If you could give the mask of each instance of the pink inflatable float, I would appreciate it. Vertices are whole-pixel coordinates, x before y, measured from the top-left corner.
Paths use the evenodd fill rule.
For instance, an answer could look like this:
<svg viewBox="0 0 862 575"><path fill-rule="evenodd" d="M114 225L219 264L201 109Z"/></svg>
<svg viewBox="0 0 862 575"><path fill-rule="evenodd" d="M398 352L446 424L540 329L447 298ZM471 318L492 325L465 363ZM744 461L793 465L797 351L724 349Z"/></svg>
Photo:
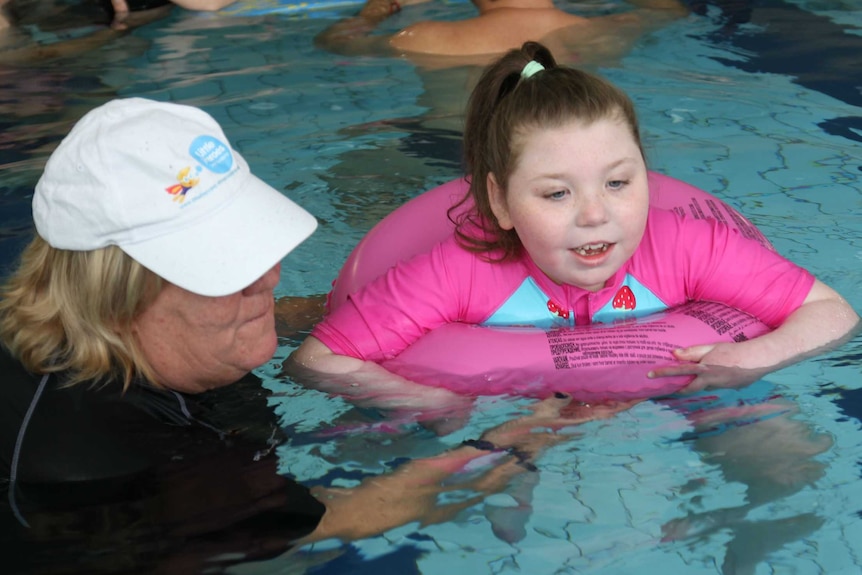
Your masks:
<svg viewBox="0 0 862 575"><path fill-rule="evenodd" d="M561 390L583 401L644 398L670 394L687 385L691 376L649 379L646 374L654 367L676 363L671 350L694 344L745 340L765 333L769 328L750 315L714 302L692 302L680 307L630 322L548 330L520 327L496 328L454 323L433 330L382 366L413 381L472 395L524 395L542 397ZM375 226L353 250L337 278L329 298L330 309L336 309L353 292L384 273L396 263L426 250L454 231L446 211L466 194L469 185L461 178L427 191L395 210ZM650 172L650 204L699 219L712 218L726 223L743 235L772 247L759 230L741 214L714 196L678 180Z"/></svg>

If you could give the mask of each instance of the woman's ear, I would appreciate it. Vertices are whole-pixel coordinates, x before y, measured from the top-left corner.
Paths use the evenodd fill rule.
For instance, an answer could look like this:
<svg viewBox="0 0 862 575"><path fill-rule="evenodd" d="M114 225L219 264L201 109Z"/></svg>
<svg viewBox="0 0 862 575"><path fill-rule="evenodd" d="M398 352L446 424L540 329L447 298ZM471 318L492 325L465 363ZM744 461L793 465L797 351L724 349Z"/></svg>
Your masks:
<svg viewBox="0 0 862 575"><path fill-rule="evenodd" d="M505 195L505 191L498 183L494 174L489 172L486 184L490 207L500 226L503 230L511 230L513 226L510 218Z"/></svg>

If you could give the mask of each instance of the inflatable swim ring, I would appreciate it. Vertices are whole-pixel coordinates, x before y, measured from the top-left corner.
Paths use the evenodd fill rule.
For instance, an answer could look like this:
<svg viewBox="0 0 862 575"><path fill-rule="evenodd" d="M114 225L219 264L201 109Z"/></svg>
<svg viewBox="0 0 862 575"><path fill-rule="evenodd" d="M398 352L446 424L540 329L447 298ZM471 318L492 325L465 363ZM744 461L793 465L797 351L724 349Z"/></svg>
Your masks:
<svg viewBox="0 0 862 575"><path fill-rule="evenodd" d="M645 375L654 367L676 363L671 350L692 344L747 340L767 332L769 328L748 314L715 302L692 302L671 310L629 322L547 330L519 327L501 328L452 323L431 331L394 358L381 364L390 371L419 383L473 395L521 395L541 397L561 390L582 401L622 400L670 395L690 383L692 376L650 379ZM469 186L463 178L436 187L407 202L378 223L355 247L340 272L329 295L329 308L334 311L348 296L398 263L427 250L454 231L454 225L447 216L447 210L465 195ZM724 202L706 192L675 179L653 172L649 174L650 204L698 219L713 218L771 249L771 244L753 224Z"/></svg>

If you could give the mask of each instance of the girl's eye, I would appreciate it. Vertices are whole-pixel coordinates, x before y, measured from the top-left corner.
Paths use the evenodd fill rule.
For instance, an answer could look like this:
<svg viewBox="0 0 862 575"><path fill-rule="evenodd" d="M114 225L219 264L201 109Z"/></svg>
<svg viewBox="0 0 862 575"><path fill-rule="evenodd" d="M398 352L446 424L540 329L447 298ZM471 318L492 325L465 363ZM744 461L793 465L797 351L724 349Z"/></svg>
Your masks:
<svg viewBox="0 0 862 575"><path fill-rule="evenodd" d="M629 181L623 180L612 180L607 183L608 188L612 190L619 190L623 188Z"/></svg>
<svg viewBox="0 0 862 575"><path fill-rule="evenodd" d="M566 195L567 194L566 190L559 190L551 192L545 196L551 199L557 200L559 199L563 199Z"/></svg>

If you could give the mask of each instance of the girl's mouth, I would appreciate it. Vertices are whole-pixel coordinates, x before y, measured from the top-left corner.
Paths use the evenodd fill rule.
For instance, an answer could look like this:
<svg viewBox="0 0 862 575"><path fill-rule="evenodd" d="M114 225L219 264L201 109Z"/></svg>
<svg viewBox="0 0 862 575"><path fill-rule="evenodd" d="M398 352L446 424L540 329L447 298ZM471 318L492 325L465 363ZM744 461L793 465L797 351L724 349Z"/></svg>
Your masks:
<svg viewBox="0 0 862 575"><path fill-rule="evenodd" d="M592 244L586 244L573 249L578 254L585 257L595 256L603 253L607 251L611 244L605 243L596 243Z"/></svg>

